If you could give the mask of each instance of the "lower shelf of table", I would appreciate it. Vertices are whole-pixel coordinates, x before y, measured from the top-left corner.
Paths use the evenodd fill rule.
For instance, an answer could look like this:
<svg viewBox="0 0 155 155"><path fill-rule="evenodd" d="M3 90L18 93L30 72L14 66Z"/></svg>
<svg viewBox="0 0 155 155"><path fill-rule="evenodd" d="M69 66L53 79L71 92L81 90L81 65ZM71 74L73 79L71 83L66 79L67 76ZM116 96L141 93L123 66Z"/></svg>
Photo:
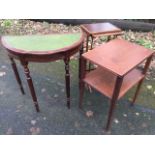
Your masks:
<svg viewBox="0 0 155 155"><path fill-rule="evenodd" d="M86 83L92 87L106 96L110 98L112 98L112 96L116 80L116 75L115 75L108 71L102 68L99 67L93 71L90 72L86 74L86 77L82 80ZM134 69L126 75L123 79L123 81L120 92L118 99L119 99L131 88L140 81L140 80L144 78L144 74L139 70L138 69Z"/></svg>

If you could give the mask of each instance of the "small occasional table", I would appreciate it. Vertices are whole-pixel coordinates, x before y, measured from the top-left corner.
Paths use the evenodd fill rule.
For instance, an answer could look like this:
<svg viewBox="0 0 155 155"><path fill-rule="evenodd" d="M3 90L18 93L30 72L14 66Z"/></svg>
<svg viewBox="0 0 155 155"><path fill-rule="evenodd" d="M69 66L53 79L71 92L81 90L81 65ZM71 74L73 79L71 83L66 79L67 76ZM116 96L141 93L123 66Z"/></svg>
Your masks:
<svg viewBox="0 0 155 155"><path fill-rule="evenodd" d="M85 24L81 25L81 27L86 34L87 35L86 44L86 51L88 51L89 38L91 38L91 50L93 46L93 41L95 37L102 36L107 36L109 37L113 35L115 36L120 35L123 33L121 29L110 23L94 23L92 24Z"/></svg>
<svg viewBox="0 0 155 155"><path fill-rule="evenodd" d="M81 25L82 30L86 33L86 51L85 49L86 53L89 49L91 49L89 50L93 49L94 38L101 36L106 36L108 37L108 41L109 41L111 36L113 35L115 37L119 36L117 35L122 35L123 33L121 29L110 23L94 23L92 24L85 24ZM87 70L88 71L92 70L91 69L91 63L88 63L89 67ZM90 48L89 47L89 41L90 43Z"/></svg>
<svg viewBox="0 0 155 155"><path fill-rule="evenodd" d="M47 62L54 61L59 59L63 59L65 64L65 69L66 73L65 77L66 79L66 83L67 105L69 109L70 107L70 76L69 67L70 57L77 52L80 51L80 54L82 54L82 49L84 37L83 33L74 33L70 34L61 34L45 35L41 35L19 36L3 36L1 40L4 47L7 49L9 58L10 58L13 70L15 74L16 79L20 87L22 94L24 94L24 91L21 80L19 76L17 68L14 59L18 59L21 63L24 69L27 81L33 101L34 104L37 112L40 112L38 103L37 98L30 73L28 66L29 61L30 62Z"/></svg>
<svg viewBox="0 0 155 155"><path fill-rule="evenodd" d="M98 47L97 47L82 55L81 65L81 69L80 92L80 100L79 105L81 109L82 107L82 101L84 90L84 83L88 84L90 86L95 89L109 98L110 98L111 102L106 126L106 130L108 130L110 126L112 118L112 116L116 103L116 101L123 97L126 92L131 88L138 83L137 89L134 97L132 102L132 106L135 101L139 92L140 88L145 76L153 55L152 51L141 46L133 43L131 43L122 39L115 39ZM93 71L86 73L86 62L87 60L94 64L95 64L99 67ZM146 61L143 70L141 70L137 68L145 59Z"/></svg>

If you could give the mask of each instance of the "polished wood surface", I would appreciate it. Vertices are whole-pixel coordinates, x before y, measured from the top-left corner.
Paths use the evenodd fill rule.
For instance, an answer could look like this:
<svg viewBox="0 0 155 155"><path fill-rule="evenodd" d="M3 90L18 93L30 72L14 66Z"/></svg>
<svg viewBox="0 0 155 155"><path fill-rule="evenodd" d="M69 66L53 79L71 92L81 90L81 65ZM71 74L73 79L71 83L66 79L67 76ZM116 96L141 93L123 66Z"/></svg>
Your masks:
<svg viewBox="0 0 155 155"><path fill-rule="evenodd" d="M110 23L95 23L91 24L85 24L81 25L81 28L88 34L93 36L104 35L113 35L122 34L122 30L119 28Z"/></svg>
<svg viewBox="0 0 155 155"><path fill-rule="evenodd" d="M88 84L98 91L105 95L106 96L110 98L112 98L114 88L115 84L115 83L117 76L116 76L112 73L100 67L99 66L96 70L92 71L86 75L86 77L82 80ZM119 99L133 86L142 79L144 78L144 75L139 70L135 69L128 74L124 77L122 85L118 98Z"/></svg>
<svg viewBox="0 0 155 155"><path fill-rule="evenodd" d="M153 52L151 50L147 49L142 46L132 43L129 42L122 39L116 39L95 48L96 49L91 50L88 52L83 54L83 57L90 61L91 62L96 64L112 72L117 75L122 76L126 74L135 67L139 64L144 60L152 55Z"/></svg>
<svg viewBox="0 0 155 155"><path fill-rule="evenodd" d="M81 73L80 84L79 86L80 90L79 107L82 108L82 101L84 93L84 85L85 83L98 91L109 98L110 98L110 104L106 127L105 126L106 131L110 129L110 127L112 120L115 107L117 100L124 96L126 92L138 83L137 89L132 102L131 105L133 105L139 93L140 89L141 86L146 74L148 68L151 62L151 60L153 56L153 51L152 51L141 46L133 43L131 43L122 39L116 39L95 48L87 52L82 55L81 64L81 69L80 67ZM94 71L86 72L86 61L88 61L92 63L97 65L97 67ZM146 60L144 68L141 70L137 69L139 64L142 63L142 62Z"/></svg>
<svg viewBox="0 0 155 155"><path fill-rule="evenodd" d="M91 50L95 47L94 44L94 38L102 36L107 36L107 41L110 41L112 35L115 39L118 35L122 35L123 33L121 29L110 23L94 23L92 24L85 24L81 25L82 30L85 32L87 37L86 38L86 50L84 51L88 52L86 51ZM89 68L86 70L90 71L91 70L91 66L92 66L90 62L89 63ZM89 45L90 43L90 47L89 49Z"/></svg>
<svg viewBox="0 0 155 155"><path fill-rule="evenodd" d="M30 73L29 67L28 66L29 62L47 62L54 61L60 59L64 60L65 68L66 93L67 99L67 107L70 108L70 66L69 68L70 57L77 52L83 53L83 50L80 49L83 48L84 35L82 32L77 34L76 33L70 34L62 34L46 35L36 36L38 35L24 36L3 36L1 39L2 44L7 50L12 66L12 68L15 74L16 78L17 81L21 90L22 94L24 94L24 91L21 80L18 73L17 67L15 63L14 59L18 59L21 63L23 67L27 81L32 98L34 104L37 112L39 112L40 111L36 93Z"/></svg>

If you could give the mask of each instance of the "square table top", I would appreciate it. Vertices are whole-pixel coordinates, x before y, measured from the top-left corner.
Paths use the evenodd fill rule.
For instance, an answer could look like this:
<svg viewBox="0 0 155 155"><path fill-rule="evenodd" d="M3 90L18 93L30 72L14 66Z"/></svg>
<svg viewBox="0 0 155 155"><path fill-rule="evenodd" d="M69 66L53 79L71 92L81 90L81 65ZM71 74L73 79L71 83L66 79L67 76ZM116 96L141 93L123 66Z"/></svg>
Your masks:
<svg viewBox="0 0 155 155"><path fill-rule="evenodd" d="M114 25L110 23L95 23L93 24L85 24L81 25L81 28L87 33L93 35L101 35L99 34L105 35L103 34L107 35L106 34L112 35L112 33L117 34L122 34L122 30Z"/></svg>
<svg viewBox="0 0 155 155"><path fill-rule="evenodd" d="M86 59L106 69L119 76L123 76L129 72L131 70L138 65L147 58L151 56L153 53L154 52L150 50L134 43L132 43L122 39L116 39L97 47L92 50L88 51L88 52L83 54L82 56Z"/></svg>

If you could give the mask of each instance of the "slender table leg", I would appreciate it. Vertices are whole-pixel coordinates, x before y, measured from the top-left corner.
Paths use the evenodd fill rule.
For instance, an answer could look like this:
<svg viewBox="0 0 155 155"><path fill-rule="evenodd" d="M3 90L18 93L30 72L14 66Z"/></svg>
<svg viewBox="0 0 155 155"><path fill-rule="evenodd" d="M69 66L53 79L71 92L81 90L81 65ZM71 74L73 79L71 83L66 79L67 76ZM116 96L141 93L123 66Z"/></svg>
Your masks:
<svg viewBox="0 0 155 155"><path fill-rule="evenodd" d="M107 36L107 42L111 40L111 36Z"/></svg>
<svg viewBox="0 0 155 155"><path fill-rule="evenodd" d="M93 43L94 39L92 35L91 37L91 51L93 48Z"/></svg>
<svg viewBox="0 0 155 155"><path fill-rule="evenodd" d="M66 74L65 73L66 86L66 90L67 102L67 106L70 110L70 74L69 69L70 71L69 65L70 57L69 59L68 57L64 59L65 64L65 68Z"/></svg>
<svg viewBox="0 0 155 155"><path fill-rule="evenodd" d="M135 94L131 103L131 106L133 106L135 102L140 91L140 89L144 80L144 78L141 80L140 81L138 84ZM145 64L144 71L143 69L143 73L145 76L148 69L151 62L152 56L148 58Z"/></svg>
<svg viewBox="0 0 155 155"><path fill-rule="evenodd" d="M80 71L81 65L81 58L84 51L83 48L83 44L81 48L80 47L79 58L79 81L81 77L81 69Z"/></svg>
<svg viewBox="0 0 155 155"><path fill-rule="evenodd" d="M131 103L131 106L133 106L135 102L140 91L140 89L142 85L144 78L141 80L140 80L137 86L137 88L135 94Z"/></svg>
<svg viewBox="0 0 155 155"><path fill-rule="evenodd" d="M89 35L87 35L86 42L86 53L88 50L89 39Z"/></svg>
<svg viewBox="0 0 155 155"><path fill-rule="evenodd" d="M84 52L88 52L89 48L89 39L90 35L87 35L86 42L86 51ZM90 63L88 61L88 66L89 64L88 68L85 69L89 71L89 69Z"/></svg>
<svg viewBox="0 0 155 155"><path fill-rule="evenodd" d="M16 64L13 58L9 56L10 62L11 60L11 65L15 75L17 82L18 83L22 94L25 94L22 84L19 74L17 68Z"/></svg>
<svg viewBox="0 0 155 155"><path fill-rule="evenodd" d="M91 48L90 48L92 51L93 47L93 43L94 39L92 35L91 37ZM91 69L91 63L89 61L89 72Z"/></svg>
<svg viewBox="0 0 155 155"><path fill-rule="evenodd" d="M86 72L86 60L83 58L81 58L81 65L80 69L81 75L80 79L79 88L80 93L78 94L80 95L79 98L79 108L82 109L82 101L84 93L84 84L83 80L85 76Z"/></svg>
<svg viewBox="0 0 155 155"><path fill-rule="evenodd" d="M37 99L35 91L33 84L32 77L31 79L30 72L28 66L28 62L25 62L21 61L21 65L22 64L24 68L24 72L26 76L27 81L30 91L33 101L34 104L37 112L39 112L40 111Z"/></svg>
<svg viewBox="0 0 155 155"><path fill-rule="evenodd" d="M111 103L109 111L108 118L106 126L106 131L108 131L110 127L112 119L112 116L115 108L116 102L118 98L122 83L123 79L123 77L117 77L114 89L113 94L111 101Z"/></svg>

